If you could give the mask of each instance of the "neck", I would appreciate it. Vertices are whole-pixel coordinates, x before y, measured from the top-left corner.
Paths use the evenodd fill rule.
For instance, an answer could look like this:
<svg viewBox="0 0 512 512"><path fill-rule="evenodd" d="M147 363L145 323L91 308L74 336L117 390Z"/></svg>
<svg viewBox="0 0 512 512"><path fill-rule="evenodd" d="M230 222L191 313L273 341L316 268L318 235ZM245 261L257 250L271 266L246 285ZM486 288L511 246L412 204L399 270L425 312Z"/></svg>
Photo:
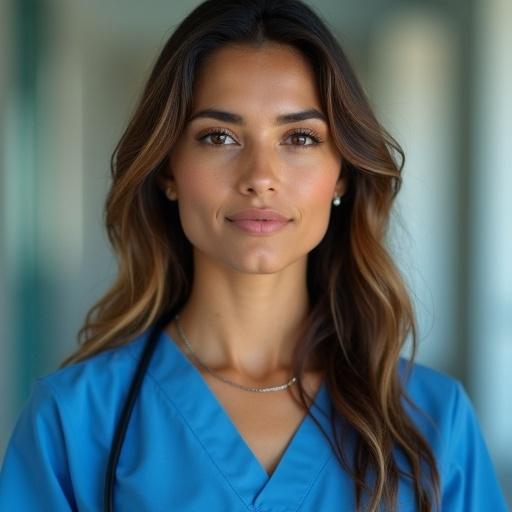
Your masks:
<svg viewBox="0 0 512 512"><path fill-rule="evenodd" d="M202 265L194 276L194 285L190 298L180 313L180 324L190 342L197 357L212 370L221 372L224 376L238 378L244 382L267 382L271 380L286 380L291 377L293 356L309 309L309 302L304 270L293 266L275 274L227 274L213 271L205 272ZM168 329L171 336L181 347L185 345L173 321ZM311 362L305 369L313 371L319 369L316 363ZM296 278L299 271L303 279Z"/></svg>

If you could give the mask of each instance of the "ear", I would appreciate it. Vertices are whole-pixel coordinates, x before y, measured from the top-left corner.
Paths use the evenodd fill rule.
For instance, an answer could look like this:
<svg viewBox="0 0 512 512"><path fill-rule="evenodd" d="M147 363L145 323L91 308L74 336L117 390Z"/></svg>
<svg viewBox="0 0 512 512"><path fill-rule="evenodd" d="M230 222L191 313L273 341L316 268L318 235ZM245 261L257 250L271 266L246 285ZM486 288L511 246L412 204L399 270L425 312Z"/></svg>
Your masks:
<svg viewBox="0 0 512 512"><path fill-rule="evenodd" d="M157 185L165 194L169 187L175 189L176 187L175 180L173 175L170 169L166 168L166 169L158 174L155 179Z"/></svg>
<svg viewBox="0 0 512 512"><path fill-rule="evenodd" d="M166 169L157 175L155 179L157 186L161 189L164 194L169 200L173 201L177 199L177 193L175 180L173 175L170 169Z"/></svg>
<svg viewBox="0 0 512 512"><path fill-rule="evenodd" d="M335 190L336 195L341 197L345 194L347 186L346 179L341 177L337 180Z"/></svg>

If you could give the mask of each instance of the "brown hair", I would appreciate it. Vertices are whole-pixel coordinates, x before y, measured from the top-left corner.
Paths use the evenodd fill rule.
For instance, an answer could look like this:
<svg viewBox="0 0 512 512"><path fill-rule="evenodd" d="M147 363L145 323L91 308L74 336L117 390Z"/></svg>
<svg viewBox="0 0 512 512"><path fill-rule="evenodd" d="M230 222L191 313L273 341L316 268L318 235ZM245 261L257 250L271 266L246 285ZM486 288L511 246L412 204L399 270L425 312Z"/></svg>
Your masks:
<svg viewBox="0 0 512 512"><path fill-rule="evenodd" d="M398 375L400 352L409 333L413 336L409 371L416 353L416 321L407 288L384 245L392 204L400 188L404 154L399 145L377 121L350 64L334 36L311 8L296 0L206 0L188 15L170 36L154 66L135 113L115 149L111 161L112 184L106 201L105 218L108 237L118 258L119 274L109 291L90 310L78 335L80 347L61 363L60 368L130 341L164 316L170 317L187 302L193 277L192 248L181 227L176 203L168 201L155 178L168 167L168 154L187 121L191 109L194 78L204 57L222 45L243 43L258 48L267 41L292 45L306 56L313 66L322 102L335 143L343 157L341 172L348 184L340 207L333 208L325 238L308 254L307 281L311 308L294 357L294 368L303 405L307 408L301 377L306 360L314 353L321 355L334 413L355 433L357 442L352 460L348 461L336 427L334 448L339 461L354 479L357 509L361 510L364 492L369 499L368 510L376 511L382 502L389 509L395 509L400 474L412 480L419 511L430 511L439 500L439 475L431 448L406 413L402 400L409 401ZM405 453L410 472L399 470L393 451ZM367 484L368 474L374 475L372 487ZM423 472L424 462L430 473L426 480ZM400 165L395 162L393 151L400 155Z"/></svg>

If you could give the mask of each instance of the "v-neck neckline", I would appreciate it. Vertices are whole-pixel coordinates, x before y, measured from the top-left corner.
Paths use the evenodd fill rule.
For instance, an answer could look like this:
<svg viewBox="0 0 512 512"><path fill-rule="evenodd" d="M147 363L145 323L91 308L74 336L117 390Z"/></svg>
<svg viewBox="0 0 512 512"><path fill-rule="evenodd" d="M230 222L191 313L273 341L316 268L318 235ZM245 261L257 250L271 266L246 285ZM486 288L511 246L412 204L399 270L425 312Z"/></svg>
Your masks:
<svg viewBox="0 0 512 512"><path fill-rule="evenodd" d="M333 454L329 444L309 413L304 416L289 442L272 474L268 474L197 367L192 363L170 335L162 329L148 370L158 381L170 400L178 410L214 464L249 510L285 512L297 510L322 469ZM332 440L329 411L330 407L328 391L324 379L317 390L310 410Z"/></svg>

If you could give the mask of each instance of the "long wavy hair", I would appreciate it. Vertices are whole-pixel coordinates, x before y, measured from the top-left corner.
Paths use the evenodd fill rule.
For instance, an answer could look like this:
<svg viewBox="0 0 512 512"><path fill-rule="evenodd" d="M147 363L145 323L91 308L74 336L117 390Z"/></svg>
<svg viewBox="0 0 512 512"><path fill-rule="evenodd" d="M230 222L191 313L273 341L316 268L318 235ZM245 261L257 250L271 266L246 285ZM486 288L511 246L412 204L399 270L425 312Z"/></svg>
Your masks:
<svg viewBox="0 0 512 512"><path fill-rule="evenodd" d="M176 202L168 201L156 178L169 167L168 155L191 113L193 83L203 59L217 48L234 43L259 48L268 41L290 45L302 52L313 66L323 109L328 118L331 134L343 158L340 171L348 185L340 207L332 208L328 228L322 241L308 254L307 283L311 307L294 355L293 365L303 407L309 409L301 378L307 359L314 354L320 354L335 417L356 436L355 450L349 459L344 451L340 426L333 419L335 456L354 480L357 511L364 505L373 512L383 505L389 510L395 510L400 475L412 482L418 511L430 511L439 501L439 472L430 446L406 413L404 400L413 406L399 377L398 366L402 347L411 334L412 348L407 369L411 369L416 352L417 330L414 311L406 285L384 244L391 208L402 183L401 172L406 158L399 144L378 122L343 50L324 22L310 7L297 0L207 0L194 9L173 32L156 61L135 111L111 157L111 182L104 213L108 236L118 260L118 277L104 296L90 309L78 334L79 348L61 363L60 368L121 345L142 333L157 321L171 318L188 300L193 279L192 248L181 227ZM408 472L398 467L394 451L399 450L408 460Z"/></svg>

